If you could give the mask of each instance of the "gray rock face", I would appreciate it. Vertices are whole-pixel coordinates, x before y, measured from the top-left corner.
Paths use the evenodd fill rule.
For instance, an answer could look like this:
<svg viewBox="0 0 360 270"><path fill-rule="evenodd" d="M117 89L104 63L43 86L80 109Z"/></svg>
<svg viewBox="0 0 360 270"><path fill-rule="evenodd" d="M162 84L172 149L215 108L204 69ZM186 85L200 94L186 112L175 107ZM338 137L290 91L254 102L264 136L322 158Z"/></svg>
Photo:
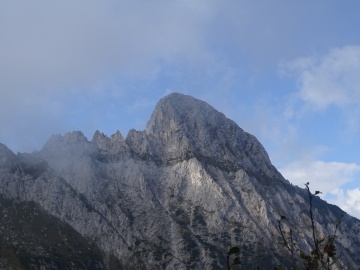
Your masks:
<svg viewBox="0 0 360 270"><path fill-rule="evenodd" d="M125 140L119 132L109 137L97 131L89 142L81 132L53 136L38 153L16 156L0 144L0 193L8 199L20 201L33 201L50 214L64 221L86 238L96 242L109 258L113 255L120 260L124 269L223 269L226 265L226 254L230 246L241 246L243 267L250 269L259 265L266 269L280 262L289 264L287 251L273 239L278 238L277 221L281 215L286 215L287 221L284 226L295 231L297 244L307 251L311 246L311 226L308 214L308 199L305 190L290 185L273 166L265 150L255 137L245 132L232 121L206 103L188 96L174 93L161 99L155 109L145 131L131 130ZM318 236L333 234L336 219L344 214L344 219L336 241L339 258L335 269L355 269L360 263L358 255L360 251L360 221L348 215L336 207L314 198L315 223Z"/></svg>
<svg viewBox="0 0 360 270"><path fill-rule="evenodd" d="M15 162L16 158L15 154L5 145L0 143L0 167L11 167L14 162Z"/></svg>
<svg viewBox="0 0 360 270"><path fill-rule="evenodd" d="M100 131L96 131L93 137L92 141L95 145L100 154L105 158L115 159L115 160L120 158L129 157L129 154L130 150L124 139L119 131L118 131L109 138L104 135L105 134L98 132Z"/></svg>
<svg viewBox="0 0 360 270"><path fill-rule="evenodd" d="M160 100L155 109L147 126L146 132L141 132L131 131L126 140L130 147L139 155L149 154L162 163L170 163L196 156L199 159L209 162L216 162L219 166L221 163L224 167L233 166L232 170L242 168L255 172L263 173L272 175L273 168L265 150L255 137L245 132L232 121L203 101L197 100L192 97L174 93Z"/></svg>

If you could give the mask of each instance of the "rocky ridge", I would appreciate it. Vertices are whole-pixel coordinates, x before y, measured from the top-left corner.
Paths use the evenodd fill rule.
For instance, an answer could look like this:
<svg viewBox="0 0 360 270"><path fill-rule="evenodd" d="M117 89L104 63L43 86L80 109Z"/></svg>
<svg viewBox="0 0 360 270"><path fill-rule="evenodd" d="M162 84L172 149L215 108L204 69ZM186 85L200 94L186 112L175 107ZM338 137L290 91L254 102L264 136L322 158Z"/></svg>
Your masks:
<svg viewBox="0 0 360 270"><path fill-rule="evenodd" d="M307 197L305 190L291 185L273 166L265 150L254 136L244 131L232 121L206 103L189 96L173 93L160 100L153 113L145 131L130 130L125 140L119 132L109 137L97 131L90 142L80 131L51 137L40 152L14 155L5 145L0 145L0 193L4 198L18 202L33 202L47 213L61 220L90 241L95 241L106 257L105 262L116 257L120 261L122 269L222 269L226 264L226 252L230 246L237 245L242 248L243 267L250 267L275 265L280 262L287 263L285 250L273 240L278 234L276 223L282 213L287 216L289 226L297 233L299 246L308 249L311 244L311 236ZM360 221L348 215L335 206L330 205L319 199L314 199L314 210L316 217L316 227L319 235L327 235L333 232L336 220L344 214L343 223L336 242L339 256L336 269L355 269L360 263L358 256L360 249ZM111 269L111 264L105 263L104 268Z"/></svg>

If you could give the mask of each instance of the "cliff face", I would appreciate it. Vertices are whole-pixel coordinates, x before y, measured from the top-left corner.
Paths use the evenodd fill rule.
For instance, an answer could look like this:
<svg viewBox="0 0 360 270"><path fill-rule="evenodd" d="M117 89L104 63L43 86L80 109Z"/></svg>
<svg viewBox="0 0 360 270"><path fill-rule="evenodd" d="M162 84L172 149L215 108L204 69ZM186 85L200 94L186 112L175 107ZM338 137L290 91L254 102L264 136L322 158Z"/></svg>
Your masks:
<svg viewBox="0 0 360 270"><path fill-rule="evenodd" d="M125 140L119 132L109 137L97 131L90 142L79 132L53 136L39 153L14 155L5 145L0 145L0 194L6 198L18 202L33 202L49 214L65 222L84 237L95 242L107 257L103 267L111 269L110 258L118 258L123 269L222 269L226 264L226 253L229 247L236 245L242 248L243 267L262 266L266 269L284 259L285 249L273 239L278 238L277 221L281 215L286 215L288 224L296 233L299 246L307 249L311 243L311 227L308 215L308 200L305 190L293 186L286 181L271 163L265 150L255 137L245 132L232 121L206 103L188 96L174 93L159 100L145 131L131 130ZM338 269L355 269L360 263L360 221L344 213L340 209L315 198L314 209L317 233L327 235L333 233L336 220L344 214L343 223L337 237Z"/></svg>

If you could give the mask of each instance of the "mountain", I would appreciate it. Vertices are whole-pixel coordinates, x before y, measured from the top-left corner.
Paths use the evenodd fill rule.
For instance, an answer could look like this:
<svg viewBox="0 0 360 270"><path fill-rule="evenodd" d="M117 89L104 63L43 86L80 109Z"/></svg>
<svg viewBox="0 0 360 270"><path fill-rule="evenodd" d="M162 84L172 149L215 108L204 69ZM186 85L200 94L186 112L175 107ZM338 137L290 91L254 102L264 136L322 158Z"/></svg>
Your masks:
<svg viewBox="0 0 360 270"><path fill-rule="evenodd" d="M95 243L85 238L67 224L43 211L33 202L17 202L13 200L6 199L0 195L0 210L2 214L0 218L1 230L0 245L1 249L0 264L0 269L83 269L83 268L96 270L103 269L106 264L102 253Z"/></svg>
<svg viewBox="0 0 360 270"><path fill-rule="evenodd" d="M118 131L109 138L97 130L90 141L79 131L61 135L53 135L40 151L28 154L14 154L4 145L0 145L0 194L7 203L4 207L11 208L11 202L22 208L30 204L45 217L62 226L81 239L86 239L90 245L86 249L96 255L96 265L105 269L224 269L226 265L226 254L230 247L238 245L241 249L242 270L258 267L268 269L280 263L290 266L288 251L275 240L280 237L277 225L281 214L286 216L285 229L291 228L298 246L308 251L313 243L307 190L291 185L273 166L264 148L254 136L244 131L235 123L206 103L190 96L174 93L160 99L144 131L130 130L125 139ZM319 236L334 234L336 220L343 216L341 225L336 235L337 259L333 269L356 269L360 263L360 221L314 196L313 205L316 231ZM17 238L6 243L12 245L11 256L17 257L17 243L27 234L34 234L31 225L28 230L17 234ZM66 261L76 253L76 247L72 247L68 253L55 255ZM84 263L67 269L92 269ZM13 227L1 227L3 240L6 234ZM23 268L30 269L27 261L18 261ZM58 261L53 260L54 269L62 269ZM54 237L54 247L62 240ZM28 257L37 255L28 251ZM22 218L13 214L11 219ZM50 244L44 235L42 240ZM76 260L86 260L85 256ZM48 257L56 256L49 252Z"/></svg>

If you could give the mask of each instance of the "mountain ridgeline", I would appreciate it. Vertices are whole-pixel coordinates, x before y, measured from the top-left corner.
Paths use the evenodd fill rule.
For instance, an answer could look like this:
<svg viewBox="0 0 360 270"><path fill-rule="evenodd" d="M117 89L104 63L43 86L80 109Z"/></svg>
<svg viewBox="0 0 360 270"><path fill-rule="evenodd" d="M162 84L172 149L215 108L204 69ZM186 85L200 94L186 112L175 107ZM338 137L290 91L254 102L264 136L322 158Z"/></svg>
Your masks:
<svg viewBox="0 0 360 270"><path fill-rule="evenodd" d="M298 246L308 251L312 248L312 236L307 190L292 185L275 169L263 147L254 136L244 131L232 121L206 103L190 96L174 93L163 98L158 102L145 131L130 130L126 139L118 132L109 137L96 130L91 142L80 132L52 136L39 152L14 154L4 145L0 144L0 206L2 210L0 245L6 253L1 251L0 269L38 269L43 266L47 269L224 269L226 265L226 254L230 247L237 246L241 249L241 269L271 269L278 263L290 267L289 254L279 241L277 222L282 214L287 218L286 227L292 229ZM338 208L315 197L313 203L316 231L318 235L331 235L335 229L336 220L343 215L342 223L336 236L337 260L332 269L358 269L360 262L360 221L348 215ZM21 229L14 225L19 219L23 224ZM76 241L69 241L67 235L72 235ZM25 222L25 215L30 215L29 222ZM31 240L32 246L22 243ZM36 227L31 222L40 223Z"/></svg>

